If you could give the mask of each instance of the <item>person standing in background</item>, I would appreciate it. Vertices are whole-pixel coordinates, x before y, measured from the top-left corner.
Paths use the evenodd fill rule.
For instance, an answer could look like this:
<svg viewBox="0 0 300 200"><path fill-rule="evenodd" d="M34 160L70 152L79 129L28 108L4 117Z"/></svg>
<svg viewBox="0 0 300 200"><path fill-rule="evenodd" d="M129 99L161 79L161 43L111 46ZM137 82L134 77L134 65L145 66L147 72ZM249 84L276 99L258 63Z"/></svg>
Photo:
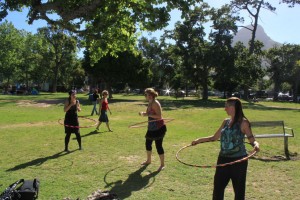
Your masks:
<svg viewBox="0 0 300 200"><path fill-rule="evenodd" d="M99 98L98 89L95 89L92 96L92 100L93 108L91 114L92 117L94 115L94 111L96 115L98 115L97 108L97 104L99 100Z"/></svg>

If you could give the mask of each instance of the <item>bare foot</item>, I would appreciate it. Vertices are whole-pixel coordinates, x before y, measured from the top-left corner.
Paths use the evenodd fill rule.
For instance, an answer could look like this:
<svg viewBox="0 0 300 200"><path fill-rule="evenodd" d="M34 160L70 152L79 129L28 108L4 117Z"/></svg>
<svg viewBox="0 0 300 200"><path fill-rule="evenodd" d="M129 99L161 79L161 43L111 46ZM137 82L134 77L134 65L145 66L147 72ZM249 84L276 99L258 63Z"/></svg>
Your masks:
<svg viewBox="0 0 300 200"><path fill-rule="evenodd" d="M152 163L149 161L143 161L145 162L141 163L141 165L148 165Z"/></svg>
<svg viewBox="0 0 300 200"><path fill-rule="evenodd" d="M161 171L166 167L164 166L160 166L157 170L157 172Z"/></svg>

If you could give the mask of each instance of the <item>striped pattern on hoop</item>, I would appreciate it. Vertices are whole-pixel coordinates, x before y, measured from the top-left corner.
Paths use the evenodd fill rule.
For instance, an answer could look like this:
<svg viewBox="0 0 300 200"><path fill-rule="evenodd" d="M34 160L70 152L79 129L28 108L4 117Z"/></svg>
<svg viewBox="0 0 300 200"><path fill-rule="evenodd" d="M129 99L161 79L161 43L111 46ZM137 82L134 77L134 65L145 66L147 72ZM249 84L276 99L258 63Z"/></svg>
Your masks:
<svg viewBox="0 0 300 200"><path fill-rule="evenodd" d="M164 119L159 119L155 120L145 121L133 124L127 127L130 128L137 128L144 127L148 126L148 123L151 122L159 121L164 120L165 124L166 123L170 122L174 120L173 118L162 118Z"/></svg>
<svg viewBox="0 0 300 200"><path fill-rule="evenodd" d="M257 151L253 149L250 154L247 154L249 155L241 159L231 162L222 164L214 165L203 165L191 164L184 162L183 161L179 159L179 152L183 151L182 150L192 146L195 146L193 145L188 145L183 147L176 153L176 159L181 163L185 165L194 167L203 168L213 168L222 167L235 164L238 163L248 160L250 157L254 156L257 152Z"/></svg>
<svg viewBox="0 0 300 200"><path fill-rule="evenodd" d="M90 118L82 116L78 116L78 118L81 118L89 120L96 123L93 124L88 126L78 126L66 125L65 126L63 122L64 118L59 119L58 122L58 123L67 127L74 128L87 128L91 127L96 126L98 122L97 121L97 120Z"/></svg>

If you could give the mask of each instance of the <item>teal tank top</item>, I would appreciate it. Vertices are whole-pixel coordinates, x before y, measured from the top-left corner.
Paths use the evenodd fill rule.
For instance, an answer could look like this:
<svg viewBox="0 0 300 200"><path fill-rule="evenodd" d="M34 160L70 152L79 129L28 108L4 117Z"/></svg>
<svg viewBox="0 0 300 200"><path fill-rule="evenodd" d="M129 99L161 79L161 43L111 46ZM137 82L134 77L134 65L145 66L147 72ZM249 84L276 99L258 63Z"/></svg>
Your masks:
<svg viewBox="0 0 300 200"><path fill-rule="evenodd" d="M244 142L245 138L243 133L241 131L240 125L239 123L235 123L232 127L229 127L230 119L227 119L225 124L222 130L221 131L221 139L220 143L221 147L220 154L221 157L230 157L232 158L245 156L248 154L247 153Z"/></svg>

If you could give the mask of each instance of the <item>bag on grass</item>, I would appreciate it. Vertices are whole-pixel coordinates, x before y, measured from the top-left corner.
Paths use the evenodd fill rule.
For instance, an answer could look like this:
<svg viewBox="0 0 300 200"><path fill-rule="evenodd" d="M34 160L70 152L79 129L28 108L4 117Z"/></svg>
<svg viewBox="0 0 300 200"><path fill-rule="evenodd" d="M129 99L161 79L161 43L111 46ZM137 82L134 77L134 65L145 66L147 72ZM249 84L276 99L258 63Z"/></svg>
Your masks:
<svg viewBox="0 0 300 200"><path fill-rule="evenodd" d="M21 180L17 181L9 186L0 196L0 200L34 200L38 198L39 186L39 180L37 179L29 180L19 179Z"/></svg>
<svg viewBox="0 0 300 200"><path fill-rule="evenodd" d="M88 196L87 200L122 200L117 196L118 195L109 191L104 191L98 190L92 194Z"/></svg>
<svg viewBox="0 0 300 200"><path fill-rule="evenodd" d="M18 200L34 200L38 198L39 186L39 181L38 179L28 180L21 179L20 182L20 183L24 183L23 184L19 186L16 190L16 192L20 195L20 199Z"/></svg>
<svg viewBox="0 0 300 200"><path fill-rule="evenodd" d="M4 190L5 191L1 193L0 196L0 200L11 200L18 199L19 197L19 196L16 192L15 194L15 190L18 185L20 181L15 181L17 182L13 183Z"/></svg>
<svg viewBox="0 0 300 200"><path fill-rule="evenodd" d="M116 194L112 193L109 191L103 191L99 197L95 199L100 200L121 200Z"/></svg>

